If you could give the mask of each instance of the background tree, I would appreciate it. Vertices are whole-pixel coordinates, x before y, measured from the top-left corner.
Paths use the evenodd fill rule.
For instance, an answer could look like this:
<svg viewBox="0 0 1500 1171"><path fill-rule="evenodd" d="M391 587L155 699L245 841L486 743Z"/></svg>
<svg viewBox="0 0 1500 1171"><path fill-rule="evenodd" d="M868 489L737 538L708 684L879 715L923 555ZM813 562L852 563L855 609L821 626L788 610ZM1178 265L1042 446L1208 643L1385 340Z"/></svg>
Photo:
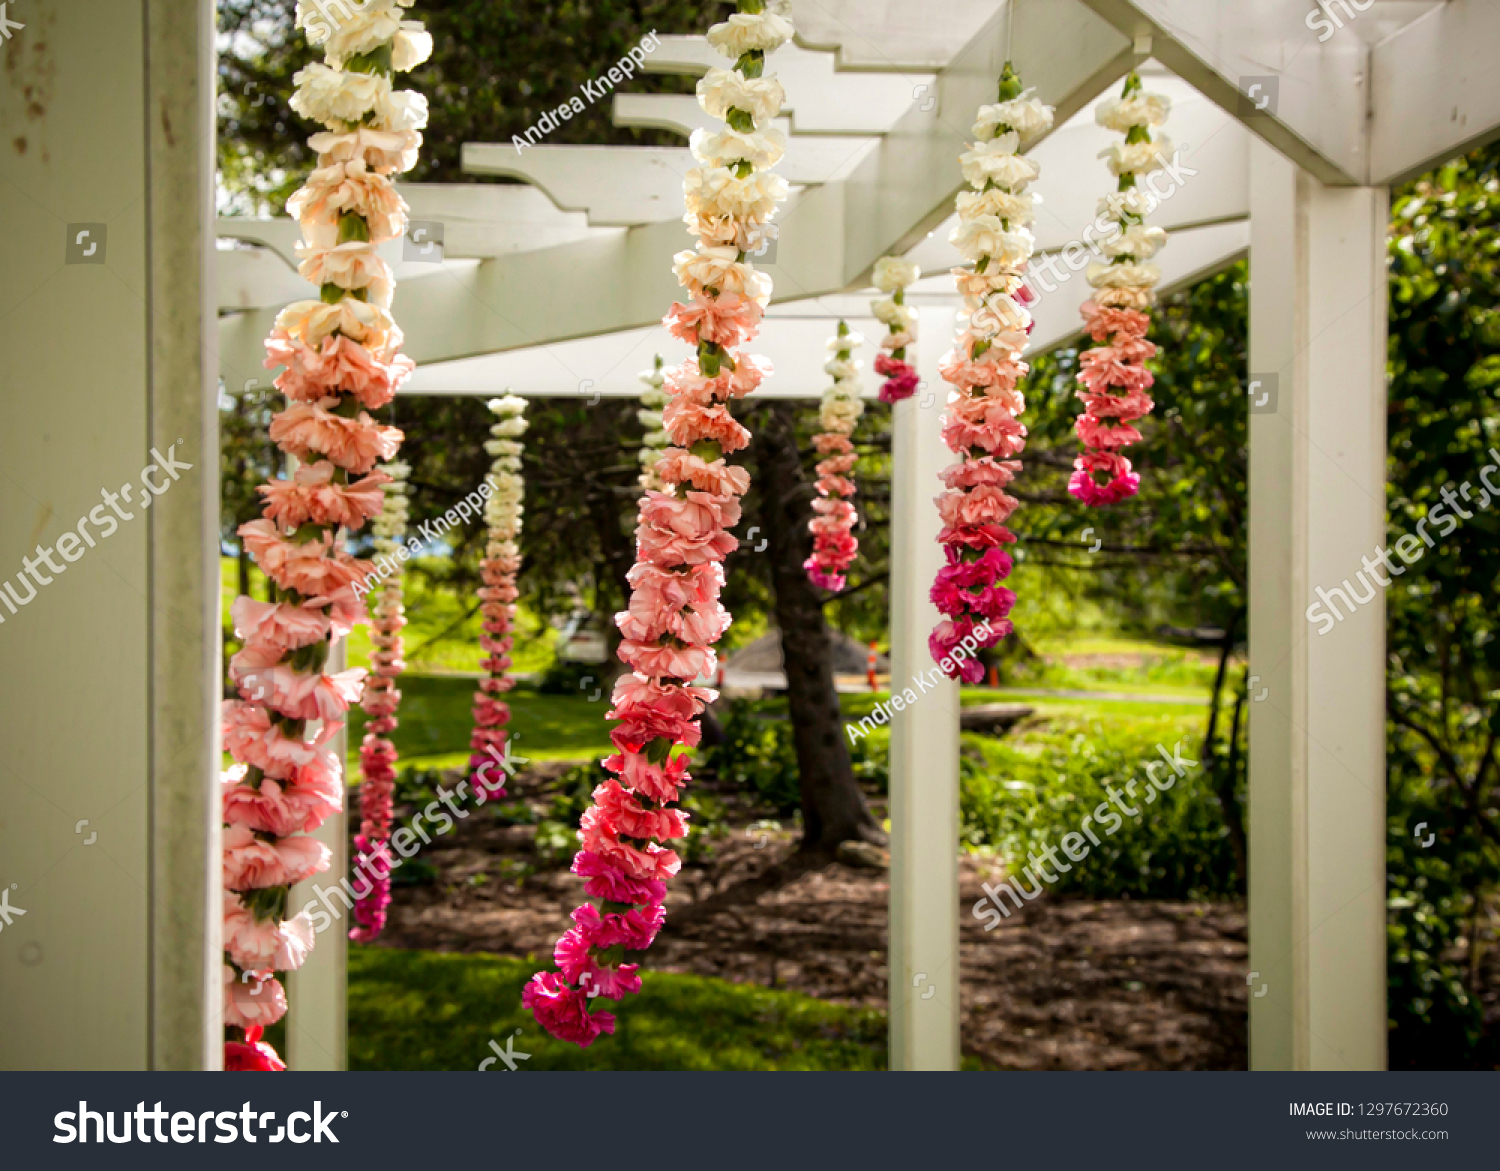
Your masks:
<svg viewBox="0 0 1500 1171"><path fill-rule="evenodd" d="M1500 760L1500 627L1495 584L1500 574L1500 500L1479 509L1480 468L1500 461L1500 416L1497 412L1500 274L1500 147L1491 144L1395 191L1390 247L1388 542L1394 543L1465 483L1470 486L1469 518L1448 510L1458 523L1385 591L1389 661L1388 872L1391 943L1392 1066L1474 1065L1492 1069L1500 1057L1493 1024L1486 1032L1480 991L1485 939L1494 940L1494 897L1500 873ZM1438 837L1425 849L1413 834L1421 820Z"/></svg>

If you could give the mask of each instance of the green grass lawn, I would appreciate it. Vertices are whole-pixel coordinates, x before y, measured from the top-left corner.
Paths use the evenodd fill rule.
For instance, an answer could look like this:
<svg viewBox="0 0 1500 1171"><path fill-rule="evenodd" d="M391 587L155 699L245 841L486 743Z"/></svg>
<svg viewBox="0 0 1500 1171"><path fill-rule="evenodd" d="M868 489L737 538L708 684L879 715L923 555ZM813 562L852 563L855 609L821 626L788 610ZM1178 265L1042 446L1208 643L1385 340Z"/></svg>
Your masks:
<svg viewBox="0 0 1500 1171"><path fill-rule="evenodd" d="M478 672L483 654L479 646L480 624L476 598L462 597L445 585L432 586L427 575L409 572L405 578L405 601L408 624L403 633L407 661L414 669L429 672ZM518 616L518 631L512 656L515 671L525 673L544 671L554 660L556 631L521 604ZM222 608L224 625L228 626L230 606L238 593L237 564L233 557L221 557ZM348 665L368 668L370 646L368 626L359 626L348 639ZM424 558L412 563L441 576L448 571L447 558ZM251 566L251 591L258 600L265 597L264 578L257 566Z"/></svg>
<svg viewBox="0 0 1500 1171"><path fill-rule="evenodd" d="M402 700L395 740L400 756L400 767L459 768L467 762L475 679L462 676L406 673L400 681ZM607 694L592 702L587 695L545 695L524 687L509 692L516 755L538 760L592 758L610 754ZM1091 717L1106 721L1165 720L1184 729L1201 725L1205 716L1200 708L1184 704L1038 697L966 687L960 693L964 705L1000 702L1027 702L1043 717ZM888 691L846 694L839 697L845 715L857 719L869 714L878 700L888 700ZM364 714L356 708L351 714L349 759L352 774L357 775L357 747L363 734ZM765 700L759 707L769 713L786 714L786 700Z"/></svg>
<svg viewBox="0 0 1500 1171"><path fill-rule="evenodd" d="M474 1070L493 1053L489 1041L530 1054L520 1070L885 1070L887 1053L885 1013L827 1003L800 994L692 976L648 973L640 995L629 998L618 1017L617 1033L584 1050L549 1037L520 1005L521 989L539 967L534 961L486 955L407 951L351 945L349 956L349 1056L352 1071ZM495 1062L489 1072L504 1072L504 1062Z"/></svg>
<svg viewBox="0 0 1500 1171"><path fill-rule="evenodd" d="M400 724L393 737L400 756L400 767L457 768L465 765L469 756L468 742L472 725L471 706L477 683L474 677L407 674L399 682L402 698L399 714ZM613 753L605 714L609 707L607 693L592 703L586 695L566 696L546 695L520 687L505 696L512 711L511 728L516 736L513 754L531 759L581 759ZM360 709L351 710L349 766L357 771L358 746L363 734L365 716Z"/></svg>

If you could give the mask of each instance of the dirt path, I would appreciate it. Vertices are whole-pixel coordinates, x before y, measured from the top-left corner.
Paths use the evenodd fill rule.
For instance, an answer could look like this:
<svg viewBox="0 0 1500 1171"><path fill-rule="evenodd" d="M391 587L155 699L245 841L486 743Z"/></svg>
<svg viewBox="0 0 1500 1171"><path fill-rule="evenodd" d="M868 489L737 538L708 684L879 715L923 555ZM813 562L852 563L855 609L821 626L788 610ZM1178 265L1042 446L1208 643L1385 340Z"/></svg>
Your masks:
<svg viewBox="0 0 1500 1171"><path fill-rule="evenodd" d="M1245 913L1240 906L1130 901L1091 901L1043 896L987 934L969 912L989 875L967 856L961 862L962 1039L965 1051L992 1067L1007 1069L1243 1069L1246 1064ZM834 863L811 870L794 855L792 836L745 832L752 816L746 812L710 862L690 864L671 886L668 925L652 950L648 967L794 990L832 1001L885 1006L888 873ZM542 865L532 846L533 826L503 826L481 810L419 855L438 871L435 882L398 888L382 946L537 956L545 960L583 886L562 864ZM541 800L556 769L520 776L511 797Z"/></svg>

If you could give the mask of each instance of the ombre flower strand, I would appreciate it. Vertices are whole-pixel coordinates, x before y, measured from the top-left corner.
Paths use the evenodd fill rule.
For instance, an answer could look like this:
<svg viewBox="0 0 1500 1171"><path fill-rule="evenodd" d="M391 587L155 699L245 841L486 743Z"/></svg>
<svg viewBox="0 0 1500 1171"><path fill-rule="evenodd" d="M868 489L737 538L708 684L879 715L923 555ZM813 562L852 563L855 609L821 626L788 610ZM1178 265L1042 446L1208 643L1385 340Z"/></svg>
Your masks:
<svg viewBox="0 0 1500 1171"><path fill-rule="evenodd" d="M916 335L916 314L904 303L904 290L921 277L920 269L913 261L886 255L876 262L873 272L873 281L876 287L891 296L872 301L872 312L877 319L887 326L887 334L879 341L883 352L875 360L876 373L886 377L879 393L879 401L890 404L908 398L916 391L919 379L915 366L907 360L909 347L914 343Z"/></svg>
<svg viewBox="0 0 1500 1171"><path fill-rule="evenodd" d="M1164 229L1144 223L1156 200L1137 183L1140 177L1161 168L1170 158L1173 146L1164 135L1152 140L1151 128L1163 125L1171 107L1167 97L1143 92L1138 74L1130 73L1119 98L1101 102L1095 111L1098 124L1125 134L1124 143L1114 143L1101 154L1118 180L1118 190L1100 201L1099 217L1117 226L1102 246L1110 263L1091 262L1086 277L1096 293L1080 308L1094 346L1081 352L1077 396L1086 405L1074 428L1086 451L1075 460L1068 492L1088 506L1103 507L1136 494L1141 480L1121 451L1143 438L1134 423L1154 408L1148 393L1155 379L1144 363L1156 353L1156 346L1146 339L1160 269L1150 261L1167 240Z"/></svg>
<svg viewBox="0 0 1500 1171"><path fill-rule="evenodd" d="M636 414L645 431L638 457L642 470L639 476L639 486L646 491L662 491L666 486L656 471L656 465L671 442L663 420L663 410L669 400L664 390L665 376L662 372L663 362L660 355L655 355L652 369L640 373L639 378L644 387L640 395L640 408Z"/></svg>
<svg viewBox="0 0 1500 1171"><path fill-rule="evenodd" d="M333 29L311 0L299 0L295 22L326 55L297 74L292 109L327 128L308 140L318 165L286 206L303 231L301 274L319 288L316 297L283 308L266 343L268 368L285 367L274 383L290 402L270 423L270 438L300 463L293 475L261 486L264 518L240 526L239 536L272 585L270 601L238 597L230 613L242 647L228 666L238 697L223 705L223 743L236 762L222 775L223 851L224 1024L241 1035L226 1037L225 1069L270 1071L286 1068L261 1035L286 1011L285 991L274 973L299 968L314 942L308 914L287 915L289 887L329 867L330 851L309 834L344 804L342 766L332 747L350 705L362 697L364 670L327 671L331 646L366 616L356 585L368 579L372 566L347 554L343 537L381 514L390 477L375 466L394 457L402 434L371 416L390 402L414 364L399 353L402 336L389 314L394 280L377 246L404 234L407 210L391 178L415 165L427 111L422 95L392 89L392 75L424 61L432 46L420 23L403 19L409 0L369 0Z"/></svg>
<svg viewBox="0 0 1500 1171"><path fill-rule="evenodd" d="M516 683L510 672L518 594L517 579L521 565L520 536L523 520L524 480L522 474L523 435L527 429L525 398L509 394L487 403L496 418L485 446L493 461L488 479L492 489L484 508L489 535L481 568L480 603L484 676L473 699L474 727L470 739L472 783L485 801L503 796L503 769L496 769L496 762L505 758L511 712L503 697Z"/></svg>
<svg viewBox="0 0 1500 1171"><path fill-rule="evenodd" d="M832 355L823 369L833 378L829 387L825 389L820 406L820 430L813 443L822 458L816 466L818 499L812 503L815 515L808 525L814 537L813 553L803 564L810 580L816 587L835 592L843 590L847 583L844 574L856 555L859 544L852 531L858 519L853 499L856 490L853 476L857 457L850 437L864 408L858 379L862 365L852 354L864 342L860 334L850 332L846 323L840 320L837 333L827 342Z"/></svg>
<svg viewBox="0 0 1500 1171"><path fill-rule="evenodd" d="M1031 96L1007 62L1001 77L997 104L981 106L973 130L977 140L959 161L971 189L956 196L959 224L950 239L972 265L954 270L968 319L939 369L951 388L942 425L943 442L960 458L940 474L946 489L937 498L946 563L937 576L929 596L944 617L928 639L933 661L950 663L949 676L976 683L983 678L983 666L974 655L954 659L952 650L967 638L980 647L991 646L1010 633L1014 593L998 583L1010 574L1013 560L1003 547L1016 539L1005 524L1019 502L1004 490L1019 471L1027 431L1019 420L1025 401L1016 384L1029 368L1022 358L1032 323L1025 305L1031 298L1022 283L1033 246L1034 198L1026 189L1039 175L1039 165L1019 153L1052 126L1054 111Z"/></svg>
<svg viewBox="0 0 1500 1171"><path fill-rule="evenodd" d="M523 1002L552 1035L585 1047L616 1028L614 1013L592 1009L594 999L617 1001L640 990L639 957L653 942L665 919L666 882L682 864L666 843L685 836L687 816L675 803L689 779L679 746L697 746L701 732L697 719L715 693L694 683L717 673L714 646L731 621L719 598L724 581L723 561L739 544L729 531L737 524L749 474L725 458L749 444L749 432L730 414L729 403L754 391L771 367L740 347L755 336L771 292L771 281L748 258L772 236L772 218L787 193L787 181L767 170L785 153L784 135L770 125L785 100L779 80L764 75L764 57L793 36L785 0L741 0L741 10L708 31L708 44L734 63L732 68L711 68L697 85L698 100L708 114L728 123L724 130L695 130L690 144L697 163L685 176L686 223L699 243L674 258L676 274L687 295L664 318L673 336L695 347L692 355L665 375L662 421L672 443L653 465L663 487L647 490L639 503L629 605L614 618L623 636L618 655L629 668L614 687L611 738L618 751L603 762L610 776L594 790L594 805L583 814L574 868L591 900L572 912L573 926L557 942L553 954L558 970L538 973L523 991Z"/></svg>
<svg viewBox="0 0 1500 1171"><path fill-rule="evenodd" d="M362 779L359 790L361 825L354 842L356 854L352 887L356 897L350 938L363 944L373 941L383 931L390 902L391 854L389 844L398 753L390 735L398 725L396 714L402 696L394 684L404 670L402 630L406 624L403 603L403 562L395 553L404 543L408 520L408 465L397 460L379 469L388 477L382 511L371 524L374 554L391 566L371 615L371 670L360 703L367 717L360 753Z"/></svg>

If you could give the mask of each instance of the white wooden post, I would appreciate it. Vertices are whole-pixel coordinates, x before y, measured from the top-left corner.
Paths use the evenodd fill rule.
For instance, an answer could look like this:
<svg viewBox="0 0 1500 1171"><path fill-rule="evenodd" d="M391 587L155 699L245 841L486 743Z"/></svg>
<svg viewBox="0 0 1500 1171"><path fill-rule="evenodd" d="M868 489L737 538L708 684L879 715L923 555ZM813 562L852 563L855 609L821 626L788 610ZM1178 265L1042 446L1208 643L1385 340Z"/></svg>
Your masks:
<svg viewBox="0 0 1500 1171"><path fill-rule="evenodd" d="M958 687L944 679L893 718L890 745L890 788L889 1065L892 1070L956 1070L959 1064L958 835ZM953 309L920 308L917 365L924 382L913 397L894 405L890 577L892 693L905 689L913 675L933 669L926 639L941 617L927 595L944 556L936 538L941 525L932 499L942 490L937 472L953 458L940 439L940 419L948 388L936 371L942 354L951 348L954 326Z"/></svg>
<svg viewBox="0 0 1500 1171"><path fill-rule="evenodd" d="M0 613L0 882L13 913L0 927L1 1067L29 1069L204 1069L221 1061L218 739L217 377L212 188L214 169L214 9L209 0L121 4L32 0L9 8L7 85L0 87L0 122L6 126L0 219L7 227L0 324L7 418L0 445L0 578L19 588L25 607ZM175 473L149 472L163 493L142 504L152 449L173 455ZM101 495L130 485L113 514ZM37 560L37 545L50 549L58 571ZM26 577L25 557L50 581Z"/></svg>
<svg viewBox="0 0 1500 1171"><path fill-rule="evenodd" d="M1250 356L1251 403L1274 391L1274 409L1252 410L1250 432L1250 859L1250 1046L1252 1068L1383 1069L1385 1065L1384 603L1381 591L1324 635L1305 615L1319 587L1329 591L1363 569L1363 559L1385 544L1385 243L1389 194L1384 188L1326 187L1259 141L1252 141Z"/></svg>

